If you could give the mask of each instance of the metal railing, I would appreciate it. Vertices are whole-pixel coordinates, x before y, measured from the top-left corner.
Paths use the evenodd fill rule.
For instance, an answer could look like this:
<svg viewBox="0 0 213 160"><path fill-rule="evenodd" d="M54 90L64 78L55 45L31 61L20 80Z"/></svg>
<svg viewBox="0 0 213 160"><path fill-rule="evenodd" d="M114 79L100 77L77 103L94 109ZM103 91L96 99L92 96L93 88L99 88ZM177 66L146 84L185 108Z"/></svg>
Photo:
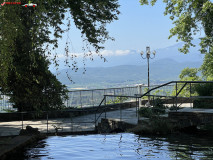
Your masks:
<svg viewBox="0 0 213 160"><path fill-rule="evenodd" d="M147 87L148 86L140 86L142 85L138 86L129 87L115 88L98 89L84 90L79 90L69 91L68 94L68 99L63 102L65 107L75 108L79 108L92 107L99 106L101 100L103 99L104 95L118 95L133 96L136 94L140 94L145 92ZM13 107L13 103L10 102L10 96L8 95L0 94L0 111L9 110L15 110ZM112 97L111 102L115 102L115 98L113 98Z"/></svg>
<svg viewBox="0 0 213 160"><path fill-rule="evenodd" d="M10 113L7 115L3 115L5 116L9 116L14 118L5 118L4 120L0 120L0 136L6 136L19 135L21 129L25 129L27 127L25 126L30 126L34 128L38 128L38 130L42 133L52 134L63 133L68 133L75 132L73 133L80 132L90 132L95 130L94 119L94 113L86 117L83 117L87 115L83 114L79 115L74 115L74 111L66 112L66 116L62 117L51 117L53 114L51 112L43 111L45 112L41 112L42 116L35 118L29 118L30 113L31 114L37 113L35 112L20 112ZM2 113L5 114L7 113ZM9 120L12 119L14 120Z"/></svg>
<svg viewBox="0 0 213 160"><path fill-rule="evenodd" d="M213 84L213 81L173 81L157 86L151 89L145 93L140 95L140 94L136 96L140 96L142 98L146 96L150 96L153 97L153 102L156 97L159 98L164 98L164 100L168 99L172 99L173 101L173 106L176 107L176 110L183 104L187 101L187 102L192 104L192 101L195 99L201 98L206 99L213 99L213 96L209 95L205 96L198 96L198 94L195 88L196 88L196 85L200 84L204 84L209 83ZM172 87L173 89L170 88L169 90L170 92L167 91L166 93L165 89L166 87L168 91L168 87ZM210 94L212 94L211 92ZM181 98L181 102L180 100ZM193 107L192 105L191 107ZM154 93L156 94L153 94Z"/></svg>
<svg viewBox="0 0 213 160"><path fill-rule="evenodd" d="M139 103L139 98L141 98L137 96L133 96L117 95L104 95L104 97L99 105L96 110L95 115L95 124L96 128L98 124L96 123L99 122L100 119L103 113L104 113L104 118L108 117L106 115L107 111L106 110L107 105L106 101L107 103L107 98L125 98L127 100L131 99L135 99L135 102L134 100L128 101L131 102L136 103L135 108L136 106L136 117L138 117ZM120 112L119 114L120 120L121 122L122 118L122 110L121 105L119 108ZM100 107L103 105L104 102L104 107ZM123 103L125 102L120 102L120 104Z"/></svg>
<svg viewBox="0 0 213 160"><path fill-rule="evenodd" d="M90 107L99 106L101 100L103 99L104 95L118 95L116 94L123 95L128 95L130 96L140 92L138 86L134 86L135 87L112 88L102 89L85 90L81 90L71 91L68 93L68 100L64 102L64 105L67 107L75 107L79 108Z"/></svg>

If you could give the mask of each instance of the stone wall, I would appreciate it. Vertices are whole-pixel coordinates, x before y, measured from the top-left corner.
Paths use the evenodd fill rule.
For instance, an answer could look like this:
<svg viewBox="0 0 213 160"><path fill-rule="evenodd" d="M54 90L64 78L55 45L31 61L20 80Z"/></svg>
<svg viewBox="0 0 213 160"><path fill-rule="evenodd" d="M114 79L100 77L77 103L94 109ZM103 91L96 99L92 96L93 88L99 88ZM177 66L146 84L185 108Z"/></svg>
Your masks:
<svg viewBox="0 0 213 160"><path fill-rule="evenodd" d="M123 132L127 131L127 130L135 127L136 125L131 124L121 121L117 121L112 119L108 119L102 118L100 123L98 124L97 129L96 127L98 133L116 133Z"/></svg>
<svg viewBox="0 0 213 160"><path fill-rule="evenodd" d="M196 126L204 124L212 123L213 121L213 113L209 113L195 112L169 112L168 117L169 115L169 118L173 120L173 122L178 124L181 128L193 126Z"/></svg>

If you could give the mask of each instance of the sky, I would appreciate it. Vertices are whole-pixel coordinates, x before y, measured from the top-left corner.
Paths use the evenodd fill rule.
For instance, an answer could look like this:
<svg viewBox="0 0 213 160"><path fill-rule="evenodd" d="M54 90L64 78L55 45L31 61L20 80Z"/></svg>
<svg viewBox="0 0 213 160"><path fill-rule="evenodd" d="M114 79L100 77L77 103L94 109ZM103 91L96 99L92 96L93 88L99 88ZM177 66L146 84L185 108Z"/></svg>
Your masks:
<svg viewBox="0 0 213 160"><path fill-rule="evenodd" d="M131 50L135 50L139 53L146 50L146 46L150 46L151 50L155 50L157 49L164 48L177 44L175 37L168 39L170 34L169 30L174 26L168 16L164 16L165 5L162 1L158 0L155 6L148 5L142 6L138 0L119 0L121 14L119 15L119 19L106 26L109 32L110 36L114 37L116 41L110 41L112 40L107 41L104 45L105 49L100 52L105 56L120 56L124 55L129 54ZM75 26L73 22L71 25L71 29L69 33L70 43L71 41L70 50L71 53L76 53L80 59L82 56L82 48L84 45L83 41L82 41L80 32ZM66 33L59 42L59 47L57 51L59 54L59 59L62 60L64 59L64 46L66 42L67 37Z"/></svg>
<svg viewBox="0 0 213 160"><path fill-rule="evenodd" d="M171 21L168 16L164 16L165 4L160 1L154 6L144 6L140 5L139 0L119 0L121 14L119 16L119 20L113 22L107 25L108 30L111 36L115 38L115 41L109 41L104 45L106 50L139 50L144 49L148 44L153 49L162 48L166 47L175 43L175 39L168 40L169 32L173 25ZM74 52L81 52L82 44L82 40L80 36L80 31L75 28L74 24L72 24L72 28L70 32L70 36L72 43Z"/></svg>

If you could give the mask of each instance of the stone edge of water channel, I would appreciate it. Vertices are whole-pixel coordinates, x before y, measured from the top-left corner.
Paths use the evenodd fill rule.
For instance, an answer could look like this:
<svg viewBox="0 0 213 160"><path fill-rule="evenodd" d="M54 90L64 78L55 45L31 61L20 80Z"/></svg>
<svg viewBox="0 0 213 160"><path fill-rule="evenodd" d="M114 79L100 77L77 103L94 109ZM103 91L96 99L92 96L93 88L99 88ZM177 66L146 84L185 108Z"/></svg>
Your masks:
<svg viewBox="0 0 213 160"><path fill-rule="evenodd" d="M19 152L23 152L23 149L28 146L34 143L35 143L40 140L46 138L46 135L40 134L39 135L19 136L11 137L7 137L7 141L2 141L5 143L3 147L0 148L1 149L0 152L0 159L2 160L6 160L12 156Z"/></svg>

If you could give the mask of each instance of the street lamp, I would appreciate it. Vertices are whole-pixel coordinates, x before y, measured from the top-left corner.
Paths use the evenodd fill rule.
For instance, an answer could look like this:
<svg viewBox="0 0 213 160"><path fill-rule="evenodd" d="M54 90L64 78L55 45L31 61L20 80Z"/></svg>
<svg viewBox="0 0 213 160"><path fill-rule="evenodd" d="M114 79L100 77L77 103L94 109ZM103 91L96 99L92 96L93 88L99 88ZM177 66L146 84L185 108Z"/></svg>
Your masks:
<svg viewBox="0 0 213 160"><path fill-rule="evenodd" d="M156 51L151 52L150 49L150 48L148 45L146 48L146 57L144 58L143 56L144 52L142 50L140 54L143 59L146 59L147 59L148 65L148 91L150 86L149 75L149 61L150 57L152 59L154 59L156 52ZM150 106L150 95L149 97L150 93L148 93L148 101L146 105L146 106ZM151 57L151 54L153 54L153 57Z"/></svg>

